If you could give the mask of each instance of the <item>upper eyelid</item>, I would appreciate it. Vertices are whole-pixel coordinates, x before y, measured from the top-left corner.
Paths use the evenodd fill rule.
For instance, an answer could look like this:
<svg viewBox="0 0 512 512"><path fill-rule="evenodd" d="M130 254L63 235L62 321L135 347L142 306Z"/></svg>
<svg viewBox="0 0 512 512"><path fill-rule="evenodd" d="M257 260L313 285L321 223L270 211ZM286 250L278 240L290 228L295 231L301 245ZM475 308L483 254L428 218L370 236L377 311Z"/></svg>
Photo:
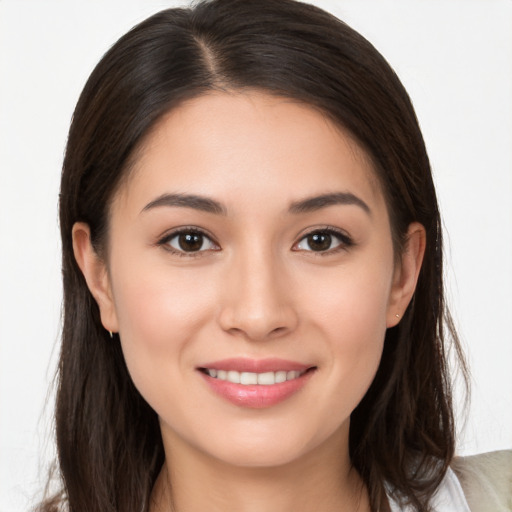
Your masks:
<svg viewBox="0 0 512 512"><path fill-rule="evenodd" d="M317 227L309 228L302 232L297 236L296 240L299 241L312 234L317 233L327 233L331 234L353 241L353 237L344 230L331 226L319 226Z"/></svg>
<svg viewBox="0 0 512 512"><path fill-rule="evenodd" d="M183 233L198 233L206 237L210 240L217 245L219 245L214 236L207 231L203 229L196 226L182 226L175 228L171 229L158 237L158 243L164 243L174 237Z"/></svg>

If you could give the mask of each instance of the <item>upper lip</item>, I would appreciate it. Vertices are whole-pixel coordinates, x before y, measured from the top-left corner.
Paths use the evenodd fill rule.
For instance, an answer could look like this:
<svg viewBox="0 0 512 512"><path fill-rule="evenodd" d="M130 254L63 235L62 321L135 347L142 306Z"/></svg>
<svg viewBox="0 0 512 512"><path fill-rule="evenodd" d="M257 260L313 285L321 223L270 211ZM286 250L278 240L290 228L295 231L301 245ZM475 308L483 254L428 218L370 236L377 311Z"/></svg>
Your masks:
<svg viewBox="0 0 512 512"><path fill-rule="evenodd" d="M230 358L206 363L199 366L200 369L211 369L244 372L259 373L283 371L304 371L312 367L312 365L303 364L298 362L276 358L257 359L245 358Z"/></svg>

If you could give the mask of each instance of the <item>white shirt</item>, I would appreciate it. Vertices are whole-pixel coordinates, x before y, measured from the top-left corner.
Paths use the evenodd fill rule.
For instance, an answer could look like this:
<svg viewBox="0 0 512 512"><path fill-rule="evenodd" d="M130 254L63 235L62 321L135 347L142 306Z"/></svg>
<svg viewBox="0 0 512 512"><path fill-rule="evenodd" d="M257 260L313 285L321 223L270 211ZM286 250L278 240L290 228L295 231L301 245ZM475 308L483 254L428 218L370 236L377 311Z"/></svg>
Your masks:
<svg viewBox="0 0 512 512"><path fill-rule="evenodd" d="M433 512L470 512L470 510L459 481L452 470L448 469L447 473L433 497L431 503ZM413 508L407 507L401 507L390 497L389 499L391 512L411 512Z"/></svg>

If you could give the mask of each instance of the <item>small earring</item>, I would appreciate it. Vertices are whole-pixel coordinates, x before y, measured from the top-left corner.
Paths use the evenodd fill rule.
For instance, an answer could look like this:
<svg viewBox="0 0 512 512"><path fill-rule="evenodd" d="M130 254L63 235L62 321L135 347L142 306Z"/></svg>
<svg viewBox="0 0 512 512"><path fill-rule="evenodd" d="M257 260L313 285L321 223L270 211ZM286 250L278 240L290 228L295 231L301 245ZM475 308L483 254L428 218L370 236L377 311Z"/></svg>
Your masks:
<svg viewBox="0 0 512 512"><path fill-rule="evenodd" d="M109 330L109 332L108 330L111 339L113 339L113 332Z"/></svg>
<svg viewBox="0 0 512 512"><path fill-rule="evenodd" d="M399 314L395 314L396 319L397 318L400 318L400 315Z"/></svg>

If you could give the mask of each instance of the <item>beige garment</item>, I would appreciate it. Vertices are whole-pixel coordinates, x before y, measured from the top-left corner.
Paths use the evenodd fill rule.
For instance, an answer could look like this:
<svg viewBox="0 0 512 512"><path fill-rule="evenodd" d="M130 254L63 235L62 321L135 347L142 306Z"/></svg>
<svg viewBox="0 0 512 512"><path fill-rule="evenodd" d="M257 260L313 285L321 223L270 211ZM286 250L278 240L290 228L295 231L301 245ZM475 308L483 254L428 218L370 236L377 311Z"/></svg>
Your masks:
<svg viewBox="0 0 512 512"><path fill-rule="evenodd" d="M505 450L464 457L456 457L452 463L452 468L459 480L469 506L472 512L512 512L512 450Z"/></svg>

